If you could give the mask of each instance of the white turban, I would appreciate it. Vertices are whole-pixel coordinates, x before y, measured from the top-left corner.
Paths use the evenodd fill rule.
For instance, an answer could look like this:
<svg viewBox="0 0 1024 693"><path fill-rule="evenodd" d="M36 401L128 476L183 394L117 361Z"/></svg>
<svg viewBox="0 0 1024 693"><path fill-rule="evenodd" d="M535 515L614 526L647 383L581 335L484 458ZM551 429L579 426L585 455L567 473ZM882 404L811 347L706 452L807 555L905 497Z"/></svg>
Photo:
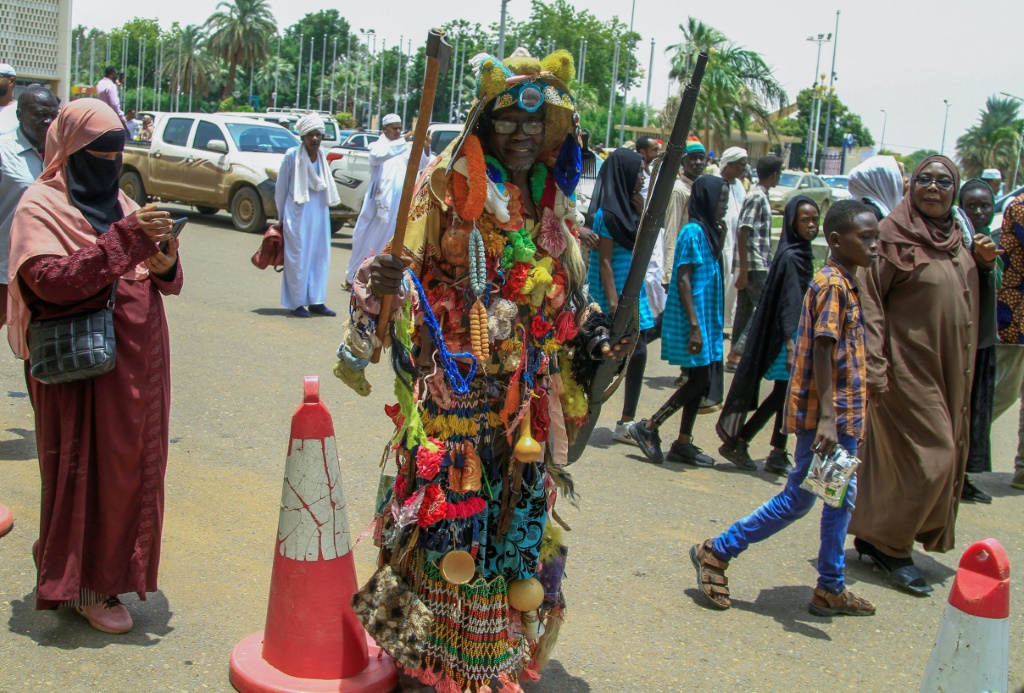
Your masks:
<svg viewBox="0 0 1024 693"><path fill-rule="evenodd" d="M304 136L309 133L318 130L323 134L325 131L325 123L322 117L316 113L312 113L304 116L297 121L296 128L300 136Z"/></svg>
<svg viewBox="0 0 1024 693"><path fill-rule="evenodd" d="M402 121L401 117L397 114L393 113L385 115L382 121L382 127L388 126L392 124L400 124Z"/></svg>
<svg viewBox="0 0 1024 693"><path fill-rule="evenodd" d="M740 147L731 147L724 151L718 161L722 167L748 157L748 154L746 150Z"/></svg>

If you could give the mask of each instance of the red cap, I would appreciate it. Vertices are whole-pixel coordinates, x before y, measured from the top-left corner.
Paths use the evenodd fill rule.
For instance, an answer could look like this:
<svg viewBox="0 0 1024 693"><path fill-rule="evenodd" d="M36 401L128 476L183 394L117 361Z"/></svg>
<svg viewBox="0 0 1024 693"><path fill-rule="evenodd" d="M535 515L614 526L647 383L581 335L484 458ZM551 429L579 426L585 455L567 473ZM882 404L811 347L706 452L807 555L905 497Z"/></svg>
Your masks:
<svg viewBox="0 0 1024 693"><path fill-rule="evenodd" d="M948 603L963 612L973 616L995 619L1004 619L1009 617L1010 582L1010 567L1008 557L1000 542L992 537L972 544L963 555L948 599Z"/></svg>

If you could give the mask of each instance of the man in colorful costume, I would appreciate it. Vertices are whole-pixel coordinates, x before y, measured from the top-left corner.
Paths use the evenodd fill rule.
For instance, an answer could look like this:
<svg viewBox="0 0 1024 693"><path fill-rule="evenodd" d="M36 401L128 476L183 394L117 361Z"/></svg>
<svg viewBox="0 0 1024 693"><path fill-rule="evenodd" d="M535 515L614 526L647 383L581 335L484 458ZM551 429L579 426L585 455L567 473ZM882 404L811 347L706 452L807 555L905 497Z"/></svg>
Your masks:
<svg viewBox="0 0 1024 693"><path fill-rule="evenodd" d="M353 280L352 319L334 372L363 395L370 389L362 372L377 341L374 335L383 294L397 294L390 333L398 403L386 409L397 427L386 457L393 453L397 468L386 465L376 530L382 566L353 602L367 629L410 675L440 691L488 691L495 679L504 691L519 691L519 675L535 680L550 656L565 607L561 586L567 552L553 507L559 490L572 497L572 482L565 470L569 442L586 415L588 382L601 358L621 359L631 349L631 338L611 348L606 335L610 317L594 312L584 292L585 272L576 235L582 221L574 200L581 164L577 118L568 86L575 74L571 55L563 49L540 61L519 48L505 62L487 54L474 57L478 93L463 133L423 171L413 197L404 245L363 263Z"/></svg>

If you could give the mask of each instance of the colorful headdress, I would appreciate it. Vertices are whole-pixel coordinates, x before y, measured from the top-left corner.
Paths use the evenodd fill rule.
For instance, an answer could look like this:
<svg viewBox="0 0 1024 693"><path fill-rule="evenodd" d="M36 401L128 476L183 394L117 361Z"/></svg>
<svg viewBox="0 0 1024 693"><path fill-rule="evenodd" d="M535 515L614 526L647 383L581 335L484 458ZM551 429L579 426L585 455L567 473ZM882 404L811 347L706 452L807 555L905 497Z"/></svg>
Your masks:
<svg viewBox="0 0 1024 693"><path fill-rule="evenodd" d="M696 135L690 135L686 142L686 154L690 154L695 152L706 153L705 148Z"/></svg>
<svg viewBox="0 0 1024 693"><path fill-rule="evenodd" d="M545 155L555 158L568 133L575 136L575 100L568 86L575 77L574 59L569 51L561 49L542 59L531 57L525 48L519 47L503 61L493 55L482 53L475 56L470 61L476 74L476 96L464 129L454 144L452 162L456 159L466 135L473 132L482 113L487 109L494 110L515 106L534 112L545 106Z"/></svg>

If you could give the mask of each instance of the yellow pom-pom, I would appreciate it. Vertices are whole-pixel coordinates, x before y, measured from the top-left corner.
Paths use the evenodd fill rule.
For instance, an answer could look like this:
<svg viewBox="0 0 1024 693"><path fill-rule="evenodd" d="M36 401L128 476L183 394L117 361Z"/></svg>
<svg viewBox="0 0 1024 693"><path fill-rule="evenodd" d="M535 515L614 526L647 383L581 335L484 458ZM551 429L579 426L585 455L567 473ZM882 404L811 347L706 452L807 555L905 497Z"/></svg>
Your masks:
<svg viewBox="0 0 1024 693"><path fill-rule="evenodd" d="M529 56L517 56L505 58L505 65L512 70L515 75L537 75L541 70L541 61L536 58Z"/></svg>
<svg viewBox="0 0 1024 693"><path fill-rule="evenodd" d="M480 77L481 85L481 90L483 98L493 98L507 89L504 72L491 61L490 67L482 70Z"/></svg>
<svg viewBox="0 0 1024 693"><path fill-rule="evenodd" d="M566 84L569 84L575 77L575 68L573 56L568 50L560 49L543 59L541 63L542 69L549 72Z"/></svg>

